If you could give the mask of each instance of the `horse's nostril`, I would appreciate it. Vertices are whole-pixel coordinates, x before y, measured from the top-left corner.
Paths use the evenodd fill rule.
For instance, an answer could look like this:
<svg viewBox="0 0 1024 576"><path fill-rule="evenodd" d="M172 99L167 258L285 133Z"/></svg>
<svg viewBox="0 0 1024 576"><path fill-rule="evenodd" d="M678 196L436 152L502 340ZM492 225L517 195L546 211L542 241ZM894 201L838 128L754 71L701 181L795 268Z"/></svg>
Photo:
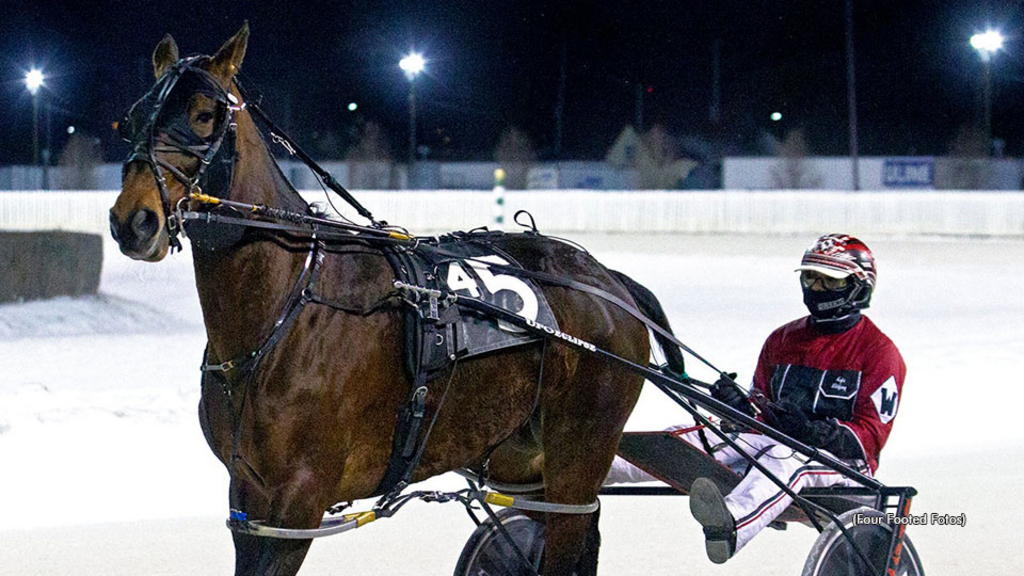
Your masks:
<svg viewBox="0 0 1024 576"><path fill-rule="evenodd" d="M131 227L135 234L140 238L149 238L156 234L158 230L158 219L156 213L148 209L138 210L133 217L131 223Z"/></svg>
<svg viewBox="0 0 1024 576"><path fill-rule="evenodd" d="M120 242L118 234L118 227L119 225L116 217L111 210L109 217L110 232L112 237L115 241Z"/></svg>

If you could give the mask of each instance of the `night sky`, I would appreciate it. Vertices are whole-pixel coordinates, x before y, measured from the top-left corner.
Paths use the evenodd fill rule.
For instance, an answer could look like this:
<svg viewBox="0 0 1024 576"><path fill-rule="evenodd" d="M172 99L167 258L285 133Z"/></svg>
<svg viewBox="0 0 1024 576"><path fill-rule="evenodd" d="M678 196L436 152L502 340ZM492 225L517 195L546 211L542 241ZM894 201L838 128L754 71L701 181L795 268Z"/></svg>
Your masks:
<svg viewBox="0 0 1024 576"><path fill-rule="evenodd" d="M48 77L43 102L51 104L53 150L63 148L68 124L101 140L106 160L119 160L127 151L109 127L153 82L150 54L165 32L173 35L183 53L213 53L248 18L252 31L242 72L250 88L265 94L265 108L298 142L319 157L343 157L359 127L370 121L384 127L394 158L405 158L408 84L396 63L410 48L423 52L428 70L417 81L421 143L430 147L429 158L441 160L492 160L499 134L510 125L525 130L541 159L555 158L555 119L563 49L566 65L562 159L600 159L624 126L635 121L638 89L642 95L644 126L661 125L690 151L712 149L731 154L765 154L765 133L780 137L798 127L806 133L812 154L841 155L848 152L843 0L662 1L555 2L486 0L459 2L342 1L204 2L153 1L60 3L3 1L0 10L0 165L31 162L32 104L22 79L31 64L43 68ZM1024 65L1024 5L1020 2L854 0L860 151L864 155L945 154L959 127L979 117L983 67L967 38L992 24L1007 36L1006 48L993 59L993 132L1013 155L1024 154ZM721 115L717 124L710 120L715 40L720 42ZM775 110L783 114L779 123L768 118Z"/></svg>

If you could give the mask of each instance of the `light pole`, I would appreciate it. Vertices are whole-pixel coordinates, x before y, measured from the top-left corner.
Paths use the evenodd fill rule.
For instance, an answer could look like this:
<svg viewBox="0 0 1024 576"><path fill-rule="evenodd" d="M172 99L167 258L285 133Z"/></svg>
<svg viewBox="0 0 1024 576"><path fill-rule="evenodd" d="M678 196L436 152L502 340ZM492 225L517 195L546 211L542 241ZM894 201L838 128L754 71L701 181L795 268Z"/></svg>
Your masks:
<svg viewBox="0 0 1024 576"><path fill-rule="evenodd" d="M970 44L979 54L983 63L983 129L987 154L991 153L992 130L991 125L992 118L991 103L992 82L991 77L991 59L1002 47L1004 39L999 31L989 30L982 33L977 33L970 37Z"/></svg>
<svg viewBox="0 0 1024 576"><path fill-rule="evenodd" d="M854 37L853 0L846 0L845 7L845 37L847 84L848 116L849 146L851 161L851 167L852 187L855 192L860 190L859 156L856 87Z"/></svg>
<svg viewBox="0 0 1024 576"><path fill-rule="evenodd" d="M33 165L39 165L39 144L38 123L39 101L39 91L43 84L45 79L43 74L40 70L33 68L25 75L24 81L27 88L32 97L33 105Z"/></svg>
<svg viewBox="0 0 1024 576"><path fill-rule="evenodd" d="M400 60L399 65L400 69L402 69L410 83L409 95L408 99L409 103L410 119L409 150L409 158L410 172L416 157L416 113L415 80L421 71L422 72L425 66L425 61L422 55L417 53L411 53Z"/></svg>

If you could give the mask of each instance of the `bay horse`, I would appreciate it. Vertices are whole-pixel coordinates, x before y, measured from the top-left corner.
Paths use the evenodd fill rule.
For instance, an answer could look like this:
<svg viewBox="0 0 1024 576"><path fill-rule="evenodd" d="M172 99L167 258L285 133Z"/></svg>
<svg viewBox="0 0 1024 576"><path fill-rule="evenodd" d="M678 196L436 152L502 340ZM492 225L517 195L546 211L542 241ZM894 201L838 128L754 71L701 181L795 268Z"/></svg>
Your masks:
<svg viewBox="0 0 1024 576"><path fill-rule="evenodd" d="M381 482L391 451L398 416L413 386L402 364L402 316L398 307L386 307L364 314L312 304L305 306L251 374L229 369L203 381L199 418L209 446L230 472L229 506L271 526L299 529L318 528L325 510L335 503L368 498ZM442 377L450 381L445 404L433 393L426 400L426 417L437 419L412 480L417 481L462 467L487 466L490 479L507 484L543 483L547 502L584 505L594 502L616 451L621 432L642 388L642 378L562 345L524 345L459 363ZM207 164L227 164L231 177L221 179L224 190L205 192L238 201L308 211L308 205L284 178L246 106L235 77L241 67L250 34L247 23L211 57L179 58L177 43L168 35L157 45L152 58L157 81L172 73L182 75L169 94L156 95L162 106L148 117L149 136L134 134L135 150L124 163L122 189L110 213L111 232L123 253L133 259L160 262L175 244L174 209L194 204L189 195ZM277 320L304 268L309 244L280 234L246 228L225 249L192 251L196 282L208 338L207 363L225 362L258 348ZM614 306L592 295L562 287L541 286L562 330L640 365L649 360L650 343L645 326ZM318 288L355 309L370 307L393 289L394 275L378 246L354 239L331 244L323 256ZM525 267L598 287L629 303L635 302L627 281L575 247L537 235L505 234L494 242ZM596 574L596 515L548 514L543 575ZM236 575L296 575L312 541L251 536L233 531ZM220 144L225 130L225 106L232 106L233 151Z"/></svg>

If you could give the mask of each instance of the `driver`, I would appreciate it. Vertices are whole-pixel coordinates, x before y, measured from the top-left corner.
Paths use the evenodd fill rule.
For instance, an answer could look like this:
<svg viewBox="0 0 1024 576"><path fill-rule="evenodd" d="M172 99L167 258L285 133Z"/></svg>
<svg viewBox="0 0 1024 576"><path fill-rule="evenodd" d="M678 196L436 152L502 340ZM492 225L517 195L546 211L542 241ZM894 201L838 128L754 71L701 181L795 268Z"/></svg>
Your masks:
<svg viewBox="0 0 1024 576"><path fill-rule="evenodd" d="M763 347L754 373L752 398L747 396L728 378L722 377L712 388L712 397L752 416L756 413L752 400L760 400L761 420L803 443L826 451L866 474L873 474L897 413L906 367L898 349L860 310L868 307L876 281L875 259L867 246L856 238L838 233L821 236L804 254L799 268L803 299L811 315L781 326L769 336ZM749 464L740 454L700 427L677 427L669 430L745 477L725 497L709 478L697 478L690 490L690 512L704 528L707 554L712 563L724 563L788 507L792 500L757 469L748 470ZM807 487L856 485L853 481L758 433L735 434L736 442L795 492ZM650 481L655 479L617 456L605 483Z"/></svg>

